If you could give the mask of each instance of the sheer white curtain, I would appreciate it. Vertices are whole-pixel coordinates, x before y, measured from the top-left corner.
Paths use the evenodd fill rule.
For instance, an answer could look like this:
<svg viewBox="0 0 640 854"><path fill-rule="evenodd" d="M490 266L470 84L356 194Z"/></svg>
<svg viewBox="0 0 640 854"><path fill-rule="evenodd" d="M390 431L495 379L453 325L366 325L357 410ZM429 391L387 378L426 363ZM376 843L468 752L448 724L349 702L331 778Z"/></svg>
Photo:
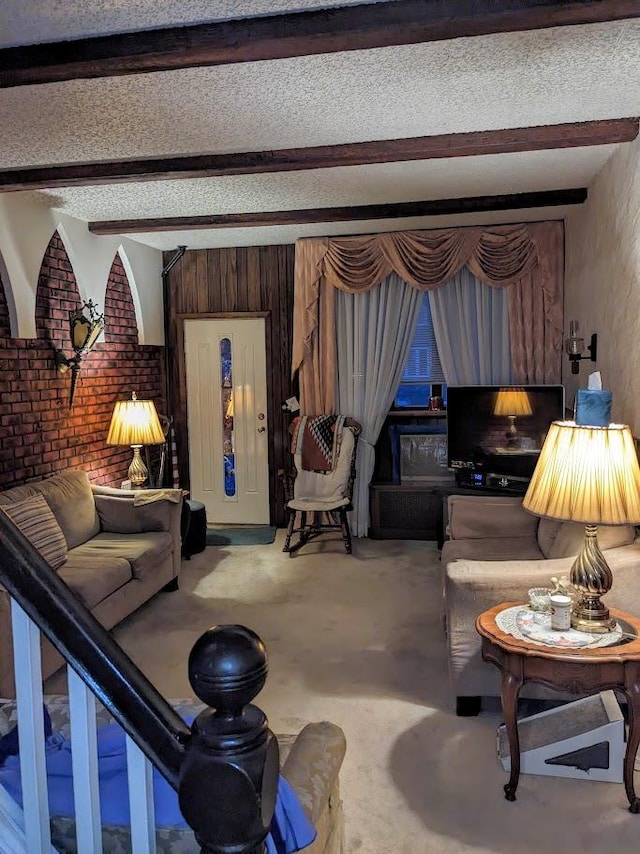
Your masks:
<svg viewBox="0 0 640 854"><path fill-rule="evenodd" d="M512 380L512 370L509 325L507 288L486 286L464 266L450 281L428 294L435 337L442 367L448 385L467 384L509 384Z"/></svg>
<svg viewBox="0 0 640 854"><path fill-rule="evenodd" d="M364 294L349 294L338 290L336 302L336 316L338 392L338 411L359 421L363 431L359 440L354 491L354 511L351 524L353 533L357 538L367 536L369 525L369 484L373 474L375 462L374 446L396 392L416 325L423 294L393 273L380 284Z"/></svg>

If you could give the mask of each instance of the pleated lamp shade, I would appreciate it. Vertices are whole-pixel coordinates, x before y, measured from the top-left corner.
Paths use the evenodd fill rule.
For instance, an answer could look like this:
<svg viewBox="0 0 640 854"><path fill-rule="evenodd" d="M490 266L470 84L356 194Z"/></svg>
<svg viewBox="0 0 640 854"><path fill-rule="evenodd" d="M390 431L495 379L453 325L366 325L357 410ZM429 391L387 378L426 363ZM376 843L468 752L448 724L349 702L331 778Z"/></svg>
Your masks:
<svg viewBox="0 0 640 854"><path fill-rule="evenodd" d="M528 416L532 414L532 410L528 394L525 389L500 389L498 392L494 409L493 414L499 416Z"/></svg>
<svg viewBox="0 0 640 854"><path fill-rule="evenodd" d="M138 400L134 392L131 400L116 402L106 442L109 445L139 445L162 444L165 439L153 401L147 400Z"/></svg>
<svg viewBox="0 0 640 854"><path fill-rule="evenodd" d="M629 426L612 423L606 427L577 426L574 421L552 422L545 440L533 475L523 501L523 507L537 515L553 519L574 521L589 525L619 525L640 523L640 469L632 435Z"/></svg>

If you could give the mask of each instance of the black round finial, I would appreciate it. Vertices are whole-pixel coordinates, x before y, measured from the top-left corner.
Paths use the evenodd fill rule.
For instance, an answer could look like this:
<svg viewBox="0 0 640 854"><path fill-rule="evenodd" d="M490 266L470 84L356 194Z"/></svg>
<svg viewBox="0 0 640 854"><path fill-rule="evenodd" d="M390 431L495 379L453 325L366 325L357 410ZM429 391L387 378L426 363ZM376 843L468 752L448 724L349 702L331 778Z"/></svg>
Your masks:
<svg viewBox="0 0 640 854"><path fill-rule="evenodd" d="M195 643L190 654L188 664L189 680L193 690L200 700L216 710L217 714L237 714L255 698L265 684L268 669L266 648L256 633L242 625L220 625L208 629Z"/></svg>
<svg viewBox="0 0 640 854"><path fill-rule="evenodd" d="M279 765L278 744L261 709L250 703L264 686L267 672L267 653L261 640L251 629L238 625L223 625L210 628L196 642L189 657L189 678L194 692L209 708L201 712L192 724L191 736L181 768L178 791L181 813L194 832L203 854L264 854L264 843L274 811L277 792Z"/></svg>

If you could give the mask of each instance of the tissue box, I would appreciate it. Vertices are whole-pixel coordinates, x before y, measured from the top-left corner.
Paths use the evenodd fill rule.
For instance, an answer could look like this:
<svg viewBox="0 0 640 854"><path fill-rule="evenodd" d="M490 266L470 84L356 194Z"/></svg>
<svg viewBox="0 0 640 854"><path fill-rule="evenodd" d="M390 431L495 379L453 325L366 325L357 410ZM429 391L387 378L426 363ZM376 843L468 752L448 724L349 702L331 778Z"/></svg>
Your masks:
<svg viewBox="0 0 640 854"><path fill-rule="evenodd" d="M585 389L579 389L577 393L576 414L576 424L580 426L592 426L607 427L611 420L612 396L612 392L607 390Z"/></svg>

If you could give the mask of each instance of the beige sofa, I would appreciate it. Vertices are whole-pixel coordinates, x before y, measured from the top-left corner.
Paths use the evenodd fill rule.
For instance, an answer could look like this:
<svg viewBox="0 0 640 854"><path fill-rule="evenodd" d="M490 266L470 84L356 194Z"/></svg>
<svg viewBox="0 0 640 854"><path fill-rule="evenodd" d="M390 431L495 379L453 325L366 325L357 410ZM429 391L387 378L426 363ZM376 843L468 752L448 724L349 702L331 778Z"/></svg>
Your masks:
<svg viewBox="0 0 640 854"><path fill-rule="evenodd" d="M181 490L143 491L127 491L91 485L84 471L68 470L44 480L13 488L0 494L0 506L8 513L103 626L110 629L137 609L162 588L177 580L181 561L180 523L183 497ZM15 697L10 607L10 596L0 588L0 697ZM50 643L42 638L42 669L44 680L62 666L63 659Z"/></svg>
<svg viewBox="0 0 640 854"><path fill-rule="evenodd" d="M524 510L521 497L448 496L447 540L442 549L444 613L451 695L456 698L456 709L459 714L478 712L479 704L474 698L500 695L500 681L498 668L481 660L481 643L475 628L476 619L481 612L501 602L526 602L528 589L538 586L549 586L551 577L568 576L573 562L584 541L584 525L540 519ZM633 526L605 527L598 528L599 544L613 573L613 586L604 601L609 605L635 615L640 614L640 540L636 542L636 530ZM536 684L526 684L522 696L549 697L549 692Z"/></svg>

